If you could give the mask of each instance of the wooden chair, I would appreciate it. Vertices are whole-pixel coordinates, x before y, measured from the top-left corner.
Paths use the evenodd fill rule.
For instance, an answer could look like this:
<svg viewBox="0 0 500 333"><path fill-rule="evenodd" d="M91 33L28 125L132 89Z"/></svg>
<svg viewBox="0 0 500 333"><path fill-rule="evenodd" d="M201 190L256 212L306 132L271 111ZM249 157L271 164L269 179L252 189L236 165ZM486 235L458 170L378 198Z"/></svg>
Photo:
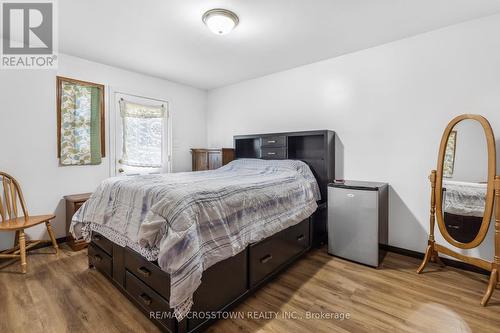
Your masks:
<svg viewBox="0 0 500 333"><path fill-rule="evenodd" d="M0 191L0 232L5 231L15 231L16 235L14 248L0 252L0 259L5 258L20 258L22 273L26 273L27 269L26 255L26 251L35 246L46 241L26 241L24 230L42 223L45 223L49 235L53 246L57 255L58 251L58 246L51 226L50 221L54 219L56 215L51 215L29 216L20 185L12 176L0 171L0 188L3 188L3 193ZM20 218L18 215L18 200L20 204L23 214Z"/></svg>

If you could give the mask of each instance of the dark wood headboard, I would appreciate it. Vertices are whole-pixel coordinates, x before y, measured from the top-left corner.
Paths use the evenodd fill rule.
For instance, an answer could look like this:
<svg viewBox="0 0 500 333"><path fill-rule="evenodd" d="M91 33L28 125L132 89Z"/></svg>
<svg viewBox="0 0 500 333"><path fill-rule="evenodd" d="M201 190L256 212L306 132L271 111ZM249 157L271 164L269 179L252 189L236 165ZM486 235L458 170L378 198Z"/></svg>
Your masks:
<svg viewBox="0 0 500 333"><path fill-rule="evenodd" d="M318 182L322 197L320 203L326 202L327 194L327 184L337 179L343 179L343 145L334 131L326 130L318 130L314 131L292 132L234 136L235 158L287 159L293 159L302 161L309 165Z"/></svg>
<svg viewBox="0 0 500 333"><path fill-rule="evenodd" d="M321 192L321 198L316 211L311 217L313 221L311 233L313 246L318 246L327 242L327 195L328 183L332 182L337 179L343 179L343 147L342 143L334 131L326 130L318 130L316 131L274 133L234 136L235 158L287 159L291 159L300 160L308 164L316 178Z"/></svg>

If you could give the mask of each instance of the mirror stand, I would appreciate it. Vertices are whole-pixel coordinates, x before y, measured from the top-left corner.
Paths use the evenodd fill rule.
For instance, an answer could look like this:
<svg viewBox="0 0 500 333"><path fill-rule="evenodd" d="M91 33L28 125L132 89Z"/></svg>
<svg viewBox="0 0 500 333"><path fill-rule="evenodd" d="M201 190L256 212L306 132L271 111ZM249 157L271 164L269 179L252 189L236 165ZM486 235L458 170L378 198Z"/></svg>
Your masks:
<svg viewBox="0 0 500 333"><path fill-rule="evenodd" d="M428 263L431 262L436 263L443 267L445 266L439 257L439 253L441 253L456 258L466 263L483 269L491 272L487 289L481 301L481 306L486 306L500 281L500 192L500 176L496 176L494 180L494 196L496 204L495 213L495 220L494 249L495 253L493 263L479 258L467 256L454 251L446 247L436 243L434 235L436 219L436 185L437 171L433 169L429 178L431 185L431 197L430 220L430 229L428 243L423 261L417 270L417 274L422 273Z"/></svg>

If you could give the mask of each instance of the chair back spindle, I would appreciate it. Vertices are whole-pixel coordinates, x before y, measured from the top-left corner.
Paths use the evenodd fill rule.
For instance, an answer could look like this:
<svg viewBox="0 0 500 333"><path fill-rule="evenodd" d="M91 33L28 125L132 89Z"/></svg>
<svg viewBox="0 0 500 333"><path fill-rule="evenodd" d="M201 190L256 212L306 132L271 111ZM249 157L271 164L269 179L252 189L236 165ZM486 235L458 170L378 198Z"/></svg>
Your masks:
<svg viewBox="0 0 500 333"><path fill-rule="evenodd" d="M18 212L18 201L21 205L21 207L24 217L29 217L28 213L22 192L19 183L11 176L5 173L0 171L0 177L1 183L3 190L0 194L0 217L2 222L11 219L15 219L19 217Z"/></svg>

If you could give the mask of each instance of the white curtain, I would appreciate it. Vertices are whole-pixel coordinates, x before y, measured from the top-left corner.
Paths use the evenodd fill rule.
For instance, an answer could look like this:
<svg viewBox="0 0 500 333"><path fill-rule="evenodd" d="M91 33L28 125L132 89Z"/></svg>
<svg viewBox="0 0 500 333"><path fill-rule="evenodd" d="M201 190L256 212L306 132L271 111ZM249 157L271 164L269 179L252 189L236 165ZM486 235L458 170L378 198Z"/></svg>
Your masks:
<svg viewBox="0 0 500 333"><path fill-rule="evenodd" d="M165 109L163 105L154 106L148 105L143 105L129 102L122 99L120 102L120 112L123 122L122 164L137 167L150 167L158 168L163 166L163 144Z"/></svg>

